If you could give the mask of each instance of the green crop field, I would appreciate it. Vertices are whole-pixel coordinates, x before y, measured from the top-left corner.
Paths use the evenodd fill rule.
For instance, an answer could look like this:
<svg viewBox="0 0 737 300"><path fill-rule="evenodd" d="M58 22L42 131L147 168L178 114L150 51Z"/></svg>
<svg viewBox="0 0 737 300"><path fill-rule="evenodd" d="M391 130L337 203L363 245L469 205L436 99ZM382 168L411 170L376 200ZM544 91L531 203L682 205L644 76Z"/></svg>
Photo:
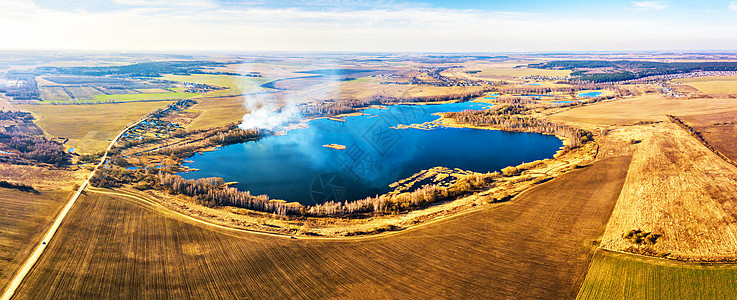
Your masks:
<svg viewBox="0 0 737 300"><path fill-rule="evenodd" d="M720 265L716 264L711 265L705 264L679 262L662 259L605 251L598 251L595 256L577 299L737 299L737 265L731 264Z"/></svg>
<svg viewBox="0 0 737 300"><path fill-rule="evenodd" d="M210 97L218 97L260 92L266 90L260 86L260 85L269 81L268 79L257 77L251 77L228 75L195 74L189 75L174 75L168 74L163 76L164 79L173 81L212 85L227 88L222 90L215 90L204 94L203 96Z"/></svg>

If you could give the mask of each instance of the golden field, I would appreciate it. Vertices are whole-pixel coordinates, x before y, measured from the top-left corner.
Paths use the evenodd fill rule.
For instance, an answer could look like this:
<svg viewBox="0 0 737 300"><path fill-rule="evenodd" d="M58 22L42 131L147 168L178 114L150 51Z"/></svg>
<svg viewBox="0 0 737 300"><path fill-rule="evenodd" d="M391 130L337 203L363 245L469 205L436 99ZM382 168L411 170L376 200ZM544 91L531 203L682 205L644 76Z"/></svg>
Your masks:
<svg viewBox="0 0 737 300"><path fill-rule="evenodd" d="M223 97L221 98L201 98L196 100L198 103L188 109L191 111L196 111L200 113L192 122L188 124L186 128L192 130L203 129L220 126L236 122L240 122L247 111L244 107L243 101L245 101L243 97Z"/></svg>
<svg viewBox="0 0 737 300"><path fill-rule="evenodd" d="M737 94L737 77L733 76L725 76L723 77L707 77L672 80L675 82L694 87L703 93L715 95L733 95Z"/></svg>
<svg viewBox="0 0 737 300"><path fill-rule="evenodd" d="M174 101L159 101L157 102L140 102L109 104L81 105L22 105L22 109L32 112L36 119L35 123L48 134L54 137L70 138L65 146L76 148L75 153L94 153L105 149L109 143L108 139L115 137L122 129L145 116L155 109L165 107Z"/></svg>
<svg viewBox="0 0 737 300"><path fill-rule="evenodd" d="M696 260L737 260L737 196L737 167L724 161L675 124L663 123L643 127L632 161L625 184L602 241L602 249L652 252L675 259ZM622 236L634 228L663 235L653 245L635 245Z"/></svg>
<svg viewBox="0 0 737 300"><path fill-rule="evenodd" d="M695 99L691 100L667 99L659 95L647 95L632 98L602 103L571 109L549 116L550 120L561 121L578 125L586 124L598 126L607 125L630 125L642 121L666 121L666 114L677 115L694 115L712 113L733 111L737 110L737 101L729 99Z"/></svg>

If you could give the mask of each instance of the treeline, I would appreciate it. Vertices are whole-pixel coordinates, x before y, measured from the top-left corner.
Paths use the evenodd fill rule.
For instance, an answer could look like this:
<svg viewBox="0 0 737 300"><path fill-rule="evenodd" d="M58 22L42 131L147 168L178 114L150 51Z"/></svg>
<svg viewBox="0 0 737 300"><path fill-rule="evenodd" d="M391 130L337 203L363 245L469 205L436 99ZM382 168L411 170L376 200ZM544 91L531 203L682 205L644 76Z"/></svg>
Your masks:
<svg viewBox="0 0 737 300"><path fill-rule="evenodd" d="M714 147L704 139L701 133L692 127L688 125L679 118L675 116L671 115L666 115L670 121L674 123L688 132L688 133L699 141L718 156L727 162L733 165L737 166L737 162L732 159Z"/></svg>
<svg viewBox="0 0 737 300"><path fill-rule="evenodd" d="M613 61L601 60L564 60L562 61L553 61L536 64L530 64L527 66L531 68L548 69L563 69L578 70L571 75L578 76L577 80L593 82L613 82L629 80L658 75L663 75L687 73L698 71L737 71L737 62L667 62L617 60ZM598 73L588 74L584 73L579 69L596 69L599 68L614 68L617 72L605 73Z"/></svg>
<svg viewBox="0 0 737 300"><path fill-rule="evenodd" d="M631 72L625 71L610 73L601 73L585 74L578 77L577 79L581 81L585 81L597 83L612 82L631 80L635 79L646 76L639 76Z"/></svg>
<svg viewBox="0 0 737 300"><path fill-rule="evenodd" d="M31 186L25 184L19 183L14 183L6 181L0 181L0 188L13 189L15 189L24 192L36 193L37 195L38 191L36 189Z"/></svg>
<svg viewBox="0 0 737 300"><path fill-rule="evenodd" d="M328 101L315 105L304 105L300 107L302 114L307 117L332 116L354 112L372 105L396 104L407 103L427 103L457 100L464 101L484 95L489 92L496 90L492 87L488 87L481 90L464 93L458 93L443 95L428 96L408 97L395 97L376 95L361 99L349 99Z"/></svg>
<svg viewBox="0 0 737 300"><path fill-rule="evenodd" d="M427 185L408 193L392 194L381 195L353 201L337 202L332 201L308 207L305 210L305 214L311 216L347 216L355 214L363 214L367 213L380 214L398 213L426 206L441 201L457 197L485 186L494 179L500 176L498 172L482 174L476 173L471 175L467 175L448 187L437 185Z"/></svg>
<svg viewBox="0 0 737 300"><path fill-rule="evenodd" d="M495 126L502 130L511 131L550 134L564 137L570 140L568 147L573 148L577 147L591 140L593 135L590 132L567 125L559 124L531 117L523 117L515 115L518 110L515 105L506 105L481 111L473 110L467 110L460 112L448 112L445 116L459 123L470 124L474 126Z"/></svg>
<svg viewBox="0 0 737 300"><path fill-rule="evenodd" d="M15 111L4 111L0 110L0 120L11 120L30 121L34 119L34 118L32 114L27 112Z"/></svg>
<svg viewBox="0 0 737 300"><path fill-rule="evenodd" d="M599 102L607 100L615 99L617 97L613 95L609 95L607 96L602 96L590 98L586 98L585 100L575 101L571 103L560 104L556 104L552 105L553 107L560 108L579 106L586 104L590 104Z"/></svg>
<svg viewBox="0 0 737 300"><path fill-rule="evenodd" d="M265 195L254 196L248 191L241 191L235 188L226 186L222 178L205 178L193 180L194 179L185 180L181 176L162 173L158 173L158 178L161 186L171 194L181 194L192 197L201 205L210 206L222 205L239 207L283 215L294 215L300 213L302 206L298 204L291 204L278 200L271 200Z"/></svg>
<svg viewBox="0 0 737 300"><path fill-rule="evenodd" d="M298 204L289 204L280 200L271 200L265 195L254 196L247 191L243 191L227 186L222 178L185 179L180 176L163 172L157 168L152 168L133 170L113 167L100 169L90 180L91 186L106 188L120 187L126 184L132 184L133 188L141 190L153 189L162 190L174 195L180 194L192 197L198 204L210 207L217 206L231 206L245 208L282 215L293 215L300 214L303 207Z"/></svg>
<svg viewBox="0 0 737 300"><path fill-rule="evenodd" d="M40 137L24 134L16 134L0 133L0 142L20 152L22 157L29 160L37 162L51 164L59 167L69 165L71 156L66 152L61 144L55 141Z"/></svg>
<svg viewBox="0 0 737 300"><path fill-rule="evenodd" d="M201 69L205 67L221 67L225 64L212 61L162 61L160 62L152 62L138 63L129 65L117 66L93 67L39 67L35 69L42 73L47 73L67 75L96 76L105 76L109 75L123 77L161 77L161 74L189 75L192 74L204 73Z"/></svg>
<svg viewBox="0 0 737 300"><path fill-rule="evenodd" d="M241 143L254 140L259 138L262 136L260 131L257 129L251 129L245 130L240 128L236 128L226 132L220 132L213 136L209 140L210 145L229 145Z"/></svg>
<svg viewBox="0 0 737 300"><path fill-rule="evenodd" d="M584 90L599 90L603 88L603 87L599 85L589 84L581 84L573 86L555 87L531 86L518 86L499 88L494 89L493 92L499 92L500 94L523 95L530 94L534 94L538 95L543 94L548 94L553 92L568 93L573 93Z"/></svg>
<svg viewBox="0 0 737 300"><path fill-rule="evenodd" d="M90 181L91 186L106 188L120 187L132 183L132 187L140 190L153 189L163 190L171 194L179 194L191 197L199 204L210 207L215 206L233 206L282 215L329 216L348 216L356 214L384 214L401 212L423 207L434 203L467 194L485 186L496 178L501 176L499 172L467 175L449 186L428 185L408 193L382 195L353 201L337 202L330 202L306 207L297 203L287 203L282 200L273 200L265 195L253 195L246 191L241 191L235 188L227 186L222 178L185 179L180 176L163 172L157 168L153 168L134 170L113 167L100 169Z"/></svg>
<svg viewBox="0 0 737 300"><path fill-rule="evenodd" d="M500 175L496 172L492 173L467 175L449 187L434 185L425 186L412 192L392 195L382 195L353 201L337 202L328 202L307 207L296 203L289 203L279 200L271 200L265 195L254 196L247 191L241 191L235 188L225 186L222 178L208 178L193 180L186 180L179 176L162 173L158 175L162 187L172 194L182 194L193 197L201 204L206 206L223 205L239 207L284 215L335 216L346 216L365 213L380 214L395 213L421 207L444 200L456 197L482 187Z"/></svg>
<svg viewBox="0 0 737 300"><path fill-rule="evenodd" d="M201 149L213 146L223 146L257 140L263 137L264 133L257 129L251 129L245 130L237 127L237 123L221 129L212 130L204 137L200 141L190 142L186 144L169 146L156 150L156 154L167 155L174 155L180 158L189 157Z"/></svg>
<svg viewBox="0 0 737 300"><path fill-rule="evenodd" d="M502 96L495 99L494 98L494 102L502 104L507 104L518 105L523 104L527 105L531 107L535 105L539 105L538 101L529 97L506 96Z"/></svg>
<svg viewBox="0 0 737 300"><path fill-rule="evenodd" d="M655 72L667 71L684 72L689 72L697 70L704 71L737 71L737 62L666 62L644 61L618 60L562 60L558 61L552 61L536 64L529 64L528 68L551 69L578 69L609 68L634 69Z"/></svg>

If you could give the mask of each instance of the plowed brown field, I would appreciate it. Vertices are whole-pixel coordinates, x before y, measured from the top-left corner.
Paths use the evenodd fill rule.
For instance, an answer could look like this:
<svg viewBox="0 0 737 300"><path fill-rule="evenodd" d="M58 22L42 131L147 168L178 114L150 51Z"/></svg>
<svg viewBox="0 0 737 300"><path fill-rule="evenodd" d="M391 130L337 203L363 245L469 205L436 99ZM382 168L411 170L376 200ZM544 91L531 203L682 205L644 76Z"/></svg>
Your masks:
<svg viewBox="0 0 737 300"><path fill-rule="evenodd" d="M0 291L4 291L6 286L10 281L12 276L39 242L68 197L70 192L45 192L38 194L27 193L9 189L0 188Z"/></svg>
<svg viewBox="0 0 737 300"><path fill-rule="evenodd" d="M704 140L710 145L734 162L737 162L737 131L737 111L730 112L700 115L691 115L680 118L693 128L695 131L699 132Z"/></svg>
<svg viewBox="0 0 737 300"><path fill-rule="evenodd" d="M327 240L323 239L291 239L216 228L194 222L174 213L126 197L92 193L79 199L45 253L16 294L18 299L53 299L79 297L140 299L145 298L325 298L329 297L390 298L574 298L582 282L595 248L594 241L601 236L624 182L630 160L627 156L601 160L588 167L573 171L532 189L510 201L399 232L360 239Z"/></svg>

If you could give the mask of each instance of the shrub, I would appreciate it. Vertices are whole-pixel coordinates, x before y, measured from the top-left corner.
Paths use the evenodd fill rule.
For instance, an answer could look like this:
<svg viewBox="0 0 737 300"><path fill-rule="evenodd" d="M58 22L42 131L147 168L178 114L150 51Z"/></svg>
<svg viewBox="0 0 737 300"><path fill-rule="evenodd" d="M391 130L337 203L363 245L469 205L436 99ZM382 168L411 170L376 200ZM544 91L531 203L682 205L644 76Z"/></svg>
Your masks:
<svg viewBox="0 0 737 300"><path fill-rule="evenodd" d="M640 245L654 245L657 241L662 235L639 229L633 229L623 234L623 238L633 243Z"/></svg>
<svg viewBox="0 0 737 300"><path fill-rule="evenodd" d="M24 192L38 193L38 191L34 188L31 186L25 184L19 183L15 183L4 181L0 181L0 187L10 189L15 189Z"/></svg>
<svg viewBox="0 0 737 300"><path fill-rule="evenodd" d="M520 172L521 171L517 168L513 166L509 166L505 168L504 168L501 170L503 175L508 177L518 175Z"/></svg>

